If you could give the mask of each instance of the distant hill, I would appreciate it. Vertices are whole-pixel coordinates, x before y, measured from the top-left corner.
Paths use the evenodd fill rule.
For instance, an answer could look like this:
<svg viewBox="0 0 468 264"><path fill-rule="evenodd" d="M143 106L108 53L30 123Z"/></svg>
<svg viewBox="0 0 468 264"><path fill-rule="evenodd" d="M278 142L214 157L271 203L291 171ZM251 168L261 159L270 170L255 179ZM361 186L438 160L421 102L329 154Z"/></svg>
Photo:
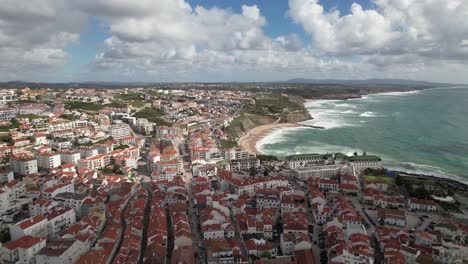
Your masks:
<svg viewBox="0 0 468 264"><path fill-rule="evenodd" d="M446 86L455 85L453 84L441 83L399 79L377 79L355 80L333 79L313 79L297 78L284 81L266 82L218 82L214 83L192 82L172 83L162 82L77 82L59 83L37 82L31 82L19 80L4 82L0 82L0 87L9 88L22 88L26 86L33 88L78 88L126 88L163 86L168 87L178 86L183 88L184 84L216 84L230 86L248 87L253 85L261 87L273 84L280 85L284 84L313 85L315 86L320 85L345 86L349 87L352 86L371 87L379 86L392 87L396 86L413 87L413 88L422 86L427 87Z"/></svg>
<svg viewBox="0 0 468 264"><path fill-rule="evenodd" d="M157 83L135 82L80 82L58 83L37 82L19 81L11 81L7 82L0 82L0 87L11 88L21 88L25 87L36 88L78 88L76 87L85 88L124 88L147 87L151 87L158 84Z"/></svg>
<svg viewBox="0 0 468 264"><path fill-rule="evenodd" d="M377 86L381 85L390 86L448 86L453 84L442 83L432 82L420 81L401 79L376 79L354 80L332 79L313 79L298 78L294 79L283 81L283 83L298 84L316 84L339 85L349 85L372 86Z"/></svg>

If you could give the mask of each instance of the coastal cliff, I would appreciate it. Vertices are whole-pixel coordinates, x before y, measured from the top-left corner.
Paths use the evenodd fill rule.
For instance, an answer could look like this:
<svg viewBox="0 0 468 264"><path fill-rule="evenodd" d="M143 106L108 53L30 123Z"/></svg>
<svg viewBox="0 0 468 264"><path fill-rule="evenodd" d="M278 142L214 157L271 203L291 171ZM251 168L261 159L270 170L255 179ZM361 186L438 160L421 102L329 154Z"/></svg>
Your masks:
<svg viewBox="0 0 468 264"><path fill-rule="evenodd" d="M297 96L276 95L270 94L259 94L250 102L244 105L243 109L225 130L225 131L230 139L235 140L239 139L253 129L260 126L274 124L291 123L295 123L311 119L310 114L304 106L305 99L301 97Z"/></svg>

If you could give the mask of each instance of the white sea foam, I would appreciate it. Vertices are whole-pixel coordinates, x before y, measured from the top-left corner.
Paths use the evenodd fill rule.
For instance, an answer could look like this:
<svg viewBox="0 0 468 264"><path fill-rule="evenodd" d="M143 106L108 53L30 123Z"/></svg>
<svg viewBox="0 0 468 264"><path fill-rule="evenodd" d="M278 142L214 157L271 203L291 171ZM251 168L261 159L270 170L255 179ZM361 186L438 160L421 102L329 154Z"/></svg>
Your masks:
<svg viewBox="0 0 468 264"><path fill-rule="evenodd" d="M358 116L365 117L377 117L377 114L373 112L369 111L362 113Z"/></svg>
<svg viewBox="0 0 468 264"><path fill-rule="evenodd" d="M342 100L315 100L317 101L312 101L305 104L313 118L312 120L308 120L302 123L309 125L322 127L326 129L330 129L342 127L356 126L356 124L349 122L348 117L352 114L358 113L350 109L347 110L346 108L350 108L354 109L356 106L345 102L344 104Z"/></svg>
<svg viewBox="0 0 468 264"><path fill-rule="evenodd" d="M324 144L322 142L314 141L307 142L306 144L302 144L288 147L287 149L270 149L266 150L270 144L273 144L277 142L281 142L288 137L288 133L291 133L292 131L288 129L282 129L282 131L277 133L276 131L259 141L256 146L257 150L263 153L267 153L273 155L283 156L290 155L310 153L332 153L339 152L343 153L347 155L352 155L356 151L361 152L361 150L357 150L350 147L334 145Z"/></svg>
<svg viewBox="0 0 468 264"><path fill-rule="evenodd" d="M357 108L355 107L357 106L346 103L342 103L344 104L336 104L336 107L345 108Z"/></svg>
<svg viewBox="0 0 468 264"><path fill-rule="evenodd" d="M286 137L290 134L294 134L296 131L305 129L309 129L311 128L301 127L293 127L289 128L278 128L272 131L264 137L258 141L256 143L256 149L260 151L260 152L264 152L262 150L265 145L270 145L274 144L288 141L288 137Z"/></svg>
<svg viewBox="0 0 468 264"><path fill-rule="evenodd" d="M348 110L340 112L342 114L355 114L356 112L352 110Z"/></svg>
<svg viewBox="0 0 468 264"><path fill-rule="evenodd" d="M335 153L339 152L348 155L352 155L356 151L360 152L362 150L357 150L350 147L337 145L325 144L321 142L316 141L312 141L305 145L297 146L295 149L295 153L293 154L315 153Z"/></svg>
<svg viewBox="0 0 468 264"><path fill-rule="evenodd" d="M320 108L326 106L331 106L337 103L342 102L342 100L311 100L313 101L308 101L303 105L307 108L311 107L316 108Z"/></svg>
<svg viewBox="0 0 468 264"><path fill-rule="evenodd" d="M418 174L435 176L437 177L455 180L468 184L468 179L455 175L448 173L439 167L426 164L420 164L409 162L401 162L393 161L387 165L384 158L383 160L385 166L391 170L402 171L410 173Z"/></svg>
<svg viewBox="0 0 468 264"><path fill-rule="evenodd" d="M419 89L414 91L410 91L398 92L389 92L374 94L376 95L393 96L402 96L414 94L420 93Z"/></svg>

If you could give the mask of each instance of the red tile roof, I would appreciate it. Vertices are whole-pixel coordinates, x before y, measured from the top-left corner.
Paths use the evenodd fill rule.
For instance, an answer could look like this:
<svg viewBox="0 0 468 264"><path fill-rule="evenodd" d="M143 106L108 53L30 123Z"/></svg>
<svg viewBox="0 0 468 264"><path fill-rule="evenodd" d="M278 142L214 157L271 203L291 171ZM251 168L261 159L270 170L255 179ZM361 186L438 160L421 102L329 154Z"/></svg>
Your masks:
<svg viewBox="0 0 468 264"><path fill-rule="evenodd" d="M26 236L20 237L19 239L12 241L10 241L4 244L3 247L10 249L8 250L13 250L19 248L27 249L30 248L44 240L44 238L30 236L28 235Z"/></svg>
<svg viewBox="0 0 468 264"><path fill-rule="evenodd" d="M18 227L24 230L32 226L45 220L47 219L42 215L38 215L31 218L26 219L18 223L17 224Z"/></svg>

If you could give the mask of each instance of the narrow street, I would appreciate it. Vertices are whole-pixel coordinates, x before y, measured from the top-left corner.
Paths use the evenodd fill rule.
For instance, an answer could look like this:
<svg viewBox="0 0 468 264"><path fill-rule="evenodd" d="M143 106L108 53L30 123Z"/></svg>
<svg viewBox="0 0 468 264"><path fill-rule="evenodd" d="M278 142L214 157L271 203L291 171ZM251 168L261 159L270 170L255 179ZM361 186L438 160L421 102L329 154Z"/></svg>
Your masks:
<svg viewBox="0 0 468 264"><path fill-rule="evenodd" d="M124 239L126 229L127 225L125 219L125 212L129 202L133 197L133 194L130 194L130 195L126 200L124 203L123 207L120 214L121 226L120 235L117 242L116 242L113 253L110 257L109 259L109 263L112 263L117 255L121 247L122 243Z"/></svg>
<svg viewBox="0 0 468 264"><path fill-rule="evenodd" d="M143 220L142 241L141 245L140 254L138 261L139 264L143 263L143 256L144 258L147 243L148 233L148 228L150 217L151 202L152 196L152 192L150 189L150 185L146 185L147 193L147 199L145 207L145 212Z"/></svg>
<svg viewBox="0 0 468 264"><path fill-rule="evenodd" d="M320 260L320 256L321 250L318 245L319 238L318 235L320 231L321 233L321 227L316 224L313 215L313 211L308 198L307 199L307 210L308 222L309 226L312 226L312 233L311 235L309 231L309 236L311 240L312 246L312 250L314 255L315 261L315 263L321 263ZM309 193L309 189L298 185L297 182L292 182L296 184L295 188L303 189L305 192L305 196L308 197ZM318 243L313 243L316 242Z"/></svg>
<svg viewBox="0 0 468 264"><path fill-rule="evenodd" d="M233 211L231 206L230 209L230 218L231 222L235 229L235 238L240 240L241 242L241 249L244 256L248 256L248 252L244 242L244 240L241 234L240 233L239 226L235 217L234 216Z"/></svg>
<svg viewBox="0 0 468 264"><path fill-rule="evenodd" d="M172 253L174 248L174 232L173 227L171 214L169 209L167 205L166 206L166 214L168 229L168 235L167 254L166 263L168 264L172 263L171 262Z"/></svg>
<svg viewBox="0 0 468 264"><path fill-rule="evenodd" d="M201 230L199 230L199 225L200 223L195 204L194 203L194 195L189 182L186 184L186 188L189 198L188 213L188 217L191 229L192 234L194 234L193 246L195 258L195 263L204 263L205 256L204 251L201 244L199 244L199 241L203 241L203 238L201 234Z"/></svg>

